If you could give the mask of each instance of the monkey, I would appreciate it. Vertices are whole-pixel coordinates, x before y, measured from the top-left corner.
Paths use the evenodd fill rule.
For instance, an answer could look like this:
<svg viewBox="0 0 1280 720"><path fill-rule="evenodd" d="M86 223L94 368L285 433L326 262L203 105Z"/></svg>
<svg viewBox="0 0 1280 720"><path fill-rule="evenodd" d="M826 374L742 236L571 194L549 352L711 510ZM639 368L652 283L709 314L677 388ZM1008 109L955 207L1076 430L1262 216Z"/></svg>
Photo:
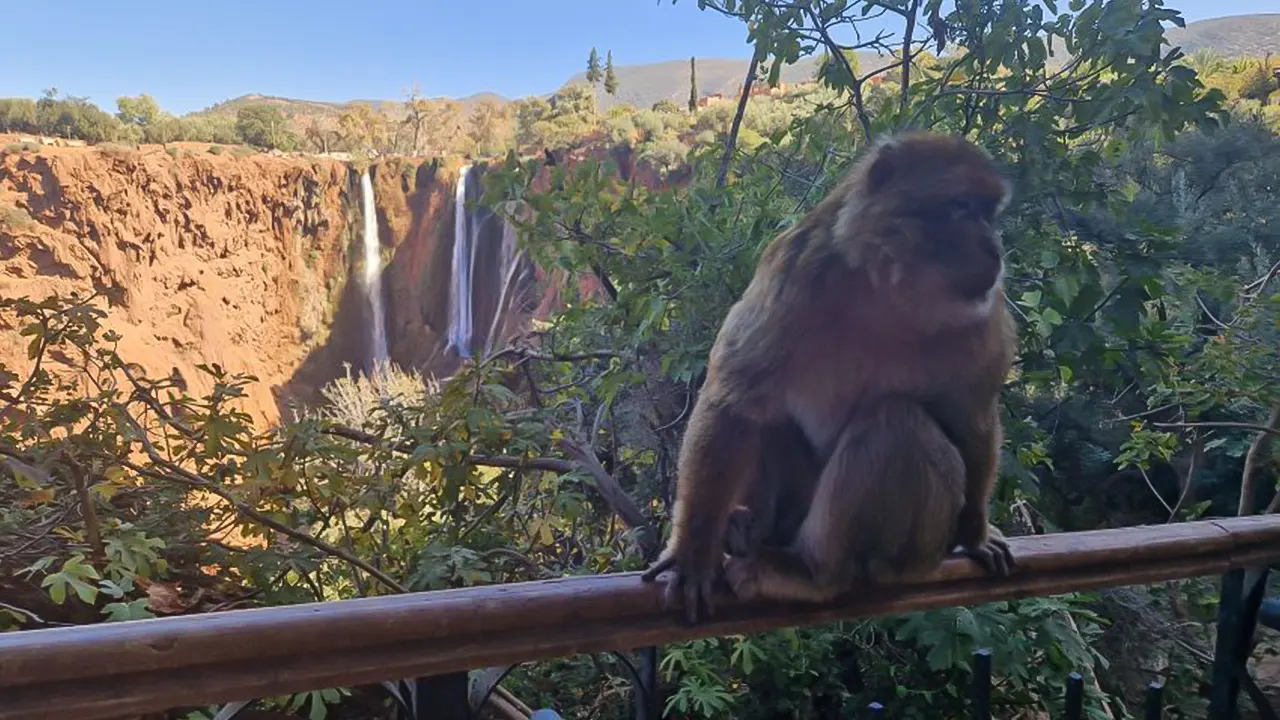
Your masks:
<svg viewBox="0 0 1280 720"><path fill-rule="evenodd" d="M823 602L848 591L858 579L876 583L929 573L956 547L992 575L1008 575L1015 561L1002 534L989 523L987 505L995 481L1002 435L998 398L1013 361L1016 326L1003 300L1003 241L996 226L1012 190L987 153L961 137L910 130L875 142L818 206L767 244L747 288L722 321L709 355L706 380L691 413L679 452L672 530L661 556L641 576L647 582L674 568L664 592L664 606L682 605L687 622L714 615L713 587L725 578L737 597ZM762 457L779 423L794 422L814 451L819 470L810 501L796 498L805 515L782 545L745 545L745 556L725 556L731 512L742 516L741 492L760 494ZM804 480L800 471L773 478L778 499L791 498L793 480Z"/></svg>
<svg viewBox="0 0 1280 720"><path fill-rule="evenodd" d="M785 420L764 429L758 472L749 478L739 503L730 511L725 541L725 553L731 556L746 557L753 555L760 547L768 545L786 545L793 539L807 511L822 468L814 450L798 424L790 420Z"/></svg>

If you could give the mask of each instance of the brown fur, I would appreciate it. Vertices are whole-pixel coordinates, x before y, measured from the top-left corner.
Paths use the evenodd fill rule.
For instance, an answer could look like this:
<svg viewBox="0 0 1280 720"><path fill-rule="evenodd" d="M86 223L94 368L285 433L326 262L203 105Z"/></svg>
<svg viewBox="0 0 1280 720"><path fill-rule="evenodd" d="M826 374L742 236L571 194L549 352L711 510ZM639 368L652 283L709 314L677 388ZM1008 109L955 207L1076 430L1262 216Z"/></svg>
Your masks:
<svg viewBox="0 0 1280 720"><path fill-rule="evenodd" d="M748 478L746 488L742 491L739 504L730 513L724 551L731 556L746 557L754 555L760 547L769 545L784 546L792 542L807 513L822 470L822 465L800 426L789 420L764 428L758 472Z"/></svg>
<svg viewBox="0 0 1280 720"><path fill-rule="evenodd" d="M691 415L681 448L672 534L662 557L643 575L647 581L674 567L666 594L667 604L683 604L688 621L695 622L702 608L710 615L712 587L723 569L738 596L823 601L850 589L858 577L874 581L932 571L956 544L994 574L1006 574L1013 560L1000 533L988 525L987 504L995 478L1002 433L996 400L1012 362L1015 330L1000 283L1002 245L993 225L1009 194L987 155L961 138L910 132L871 148L850 175L797 225L776 237L764 251L751 284L725 318L710 354L707 379ZM802 462L794 473L763 474L762 453L772 453L787 422L802 430L820 471L813 487ZM752 496L767 498L763 523L738 557L723 559L734 503L751 508ZM798 526L787 526L773 511L798 505L808 511Z"/></svg>

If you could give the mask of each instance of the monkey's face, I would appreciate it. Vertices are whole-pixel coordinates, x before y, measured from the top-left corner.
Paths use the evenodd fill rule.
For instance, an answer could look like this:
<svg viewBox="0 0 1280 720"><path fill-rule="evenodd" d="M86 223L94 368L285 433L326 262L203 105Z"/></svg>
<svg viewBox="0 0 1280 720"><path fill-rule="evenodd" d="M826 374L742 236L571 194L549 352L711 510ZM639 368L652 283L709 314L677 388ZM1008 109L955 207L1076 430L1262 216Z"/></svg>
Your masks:
<svg viewBox="0 0 1280 720"><path fill-rule="evenodd" d="M911 259L927 277L921 279L937 289L945 289L959 300L979 303L988 299L1001 280L1003 247L996 224L999 200L961 190L951 197L923 209L918 218L916 230L919 234L911 245Z"/></svg>
<svg viewBox="0 0 1280 720"><path fill-rule="evenodd" d="M997 224L1010 190L987 155L974 145L957 137L909 133L878 147L868 161L862 203L863 217L882 246L882 258L888 262L889 285L895 294L922 307L957 306L974 310L989 308L1001 283L1003 247Z"/></svg>

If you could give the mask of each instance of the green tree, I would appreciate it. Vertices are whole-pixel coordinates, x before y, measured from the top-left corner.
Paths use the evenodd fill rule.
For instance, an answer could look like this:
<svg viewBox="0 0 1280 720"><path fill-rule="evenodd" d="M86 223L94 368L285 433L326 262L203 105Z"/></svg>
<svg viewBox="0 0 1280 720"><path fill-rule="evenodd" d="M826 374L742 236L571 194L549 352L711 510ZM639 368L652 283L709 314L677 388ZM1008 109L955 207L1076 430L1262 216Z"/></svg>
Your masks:
<svg viewBox="0 0 1280 720"><path fill-rule="evenodd" d="M389 119L386 114L374 108L370 103L353 103L339 118L339 132L353 151L359 152L371 157L387 152L391 149L392 137L392 130Z"/></svg>
<svg viewBox="0 0 1280 720"><path fill-rule="evenodd" d="M94 144L116 139L121 131L121 125L117 119L99 108L84 97L66 96L58 97L56 88L49 88L36 103L36 122L39 132L49 135L78 139Z"/></svg>
<svg viewBox="0 0 1280 720"><path fill-rule="evenodd" d="M1277 90L1278 86L1275 74L1265 63L1259 63L1244 75L1243 81L1239 91L1239 98L1258 101L1266 105L1271 94Z"/></svg>
<svg viewBox="0 0 1280 720"><path fill-rule="evenodd" d="M611 96L615 96L618 89L618 80L614 70L611 50L607 51L604 82L604 88L607 94Z"/></svg>
<svg viewBox="0 0 1280 720"><path fill-rule="evenodd" d="M690 113L696 113L698 106L699 94L697 85L696 70L696 61L695 57L691 56L690 61L690 91L688 101L688 109Z"/></svg>
<svg viewBox="0 0 1280 720"><path fill-rule="evenodd" d="M927 39L910 35L940 3L738 0L698 5L743 21L771 80L823 38L874 37L889 17L903 63L888 84L884 70L864 79L844 70L842 103L815 93L810 107L751 148L699 148L681 158L661 125L637 113L633 123L656 165L682 164L680 188L647 189L603 162L563 170L549 187L534 163L511 162L485 179L493 199L522 198L510 215L538 263L598 277L604 292L571 298L572 309L547 320L579 355L626 348L627 360L578 364L529 383L570 388L579 402L565 422L632 411L671 432L672 441L626 441L633 464L637 497L666 496L685 409L695 396L718 326L750 280L763 247L822 198L871 140L906 127L931 127L980 141L1010 174L1017 196L1002 222L1008 242L1008 296L1020 320L1018 371L1002 397L1007 439L993 518L999 524L1027 522L1022 507L1054 529L1081 523L1075 473L1141 463L1144 470L1178 447L1179 438L1125 421L1171 404L1170 422L1208 408L1246 423L1265 418L1278 390L1263 385L1275 372L1274 329L1261 333L1280 303L1254 291L1279 257L1271 240L1230 255L1239 263L1189 263L1202 232L1182 215L1201 211L1199 193L1221 178L1222 145L1194 154L1167 143L1200 129L1220 131L1222 94L1204 87L1166 48L1164 26L1180 24L1179 14L1144 0L1082 0L1050 18L1038 2L957 3L944 22L955 51L917 67ZM928 613L805 634L780 633L736 643L689 643L669 648L670 713L714 717L829 716L871 700L832 676L803 681L779 668L816 667L807 661L859 640L878 649L866 685L905 689L894 696L895 711L905 717L958 717L963 698L935 691L965 674L968 653L994 639L1000 666L1032 669L992 695L1001 715L1058 707L1058 675L1073 667L1100 681L1105 661L1093 647L1102 621L1088 608L1089 596L1067 596ZM1166 494L1152 495L1138 474L1146 511L1175 521L1203 511ZM1222 239L1253 242L1261 225L1242 231L1226 197L1213 217ZM1051 69L1045 37L1067 38L1072 63ZM1197 308L1212 295L1224 304L1213 342L1196 335L1215 323ZM1165 638L1152 638L1185 669L1200 661ZM1218 467L1244 455L1240 442L1211 448ZM614 439L599 421L589 432L602 449ZM1213 365L1230 366L1229 379L1213 380ZM777 101L749 100L749 107L773 110ZM1239 137L1227 145L1240 155L1250 143ZM1107 699L1092 693L1087 701L1096 713ZM826 49L839 64L843 50L833 40ZM854 158L833 158L832 147L849 148ZM734 661L754 653L756 672ZM894 10L869 18L868 7ZM1239 303L1241 287L1254 299Z"/></svg>
<svg viewBox="0 0 1280 720"><path fill-rule="evenodd" d="M586 79L589 84L594 85L602 80L602 74L600 60L597 49L594 46L591 50L587 66Z"/></svg>
<svg viewBox="0 0 1280 720"><path fill-rule="evenodd" d="M857 51L842 49L839 54L843 62L829 51L824 51L820 56L814 72L814 77L821 85L840 91L847 91L852 87L854 79L860 72L860 59Z"/></svg>
<svg viewBox="0 0 1280 720"><path fill-rule="evenodd" d="M500 155L509 148L514 139L514 127L507 109L491 99L486 99L476 104L468 118L467 127L467 135L473 154L483 157L491 157Z"/></svg>
<svg viewBox="0 0 1280 720"><path fill-rule="evenodd" d="M2 98L0 102L0 130L11 132L39 132L37 120L37 107L35 101L25 98Z"/></svg>
<svg viewBox="0 0 1280 720"><path fill-rule="evenodd" d="M149 126L160 120L163 114L157 102L149 95L144 93L138 96L122 96L117 99L117 105L118 111L116 116L124 125Z"/></svg>
<svg viewBox="0 0 1280 720"><path fill-rule="evenodd" d="M266 103L255 103L240 108L237 113L235 127L239 139L245 143L259 148L283 150L289 150L296 146L296 139L289 128L289 122L279 107Z"/></svg>
<svg viewBox="0 0 1280 720"><path fill-rule="evenodd" d="M652 104L651 110L658 113L670 114L679 113L680 109L679 105L674 101L668 98L664 98Z"/></svg>

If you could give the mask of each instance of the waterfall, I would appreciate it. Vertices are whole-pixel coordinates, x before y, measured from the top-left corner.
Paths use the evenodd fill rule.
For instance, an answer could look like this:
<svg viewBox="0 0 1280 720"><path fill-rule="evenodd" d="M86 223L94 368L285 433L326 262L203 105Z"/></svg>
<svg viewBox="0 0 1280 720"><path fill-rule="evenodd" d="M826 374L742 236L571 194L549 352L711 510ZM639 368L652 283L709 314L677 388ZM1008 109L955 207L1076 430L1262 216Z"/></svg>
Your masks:
<svg viewBox="0 0 1280 720"><path fill-rule="evenodd" d="M474 251L471 228L466 207L466 194L471 165L462 166L455 190L455 227L453 244L451 282L449 301L448 346L456 350L460 357L467 358L471 356L472 323L471 308L471 272L474 261Z"/></svg>
<svg viewBox="0 0 1280 720"><path fill-rule="evenodd" d="M361 201L363 221L364 287L372 312L371 345L370 351L372 371L387 363L388 353L383 302L381 287L381 248L378 236L378 227L374 191L368 170L361 173Z"/></svg>
<svg viewBox="0 0 1280 720"><path fill-rule="evenodd" d="M524 275L522 271L525 253L522 249L517 257L516 252L516 232L514 224L504 217L500 262L498 270L501 281L499 298L492 318L485 349L485 357L491 355L502 327L502 323L513 300L511 296Z"/></svg>
<svg viewBox="0 0 1280 720"><path fill-rule="evenodd" d="M466 206L468 191L476 180L472 166L468 165L461 169L455 190L455 217L450 289L448 303L447 349L452 348L462 358L470 358L478 351L486 357L491 353L516 288L525 278L526 252L517 249L516 226L487 208L479 208L473 213L468 212ZM480 247L493 233L484 234L485 226L499 219L503 222L501 239L495 259L492 246ZM496 307L490 317L484 296L480 298L480 311L485 317L476 317L477 292L485 293L497 289ZM488 326L483 348L475 348L477 323L482 329ZM482 256L480 286L476 286L477 257Z"/></svg>

